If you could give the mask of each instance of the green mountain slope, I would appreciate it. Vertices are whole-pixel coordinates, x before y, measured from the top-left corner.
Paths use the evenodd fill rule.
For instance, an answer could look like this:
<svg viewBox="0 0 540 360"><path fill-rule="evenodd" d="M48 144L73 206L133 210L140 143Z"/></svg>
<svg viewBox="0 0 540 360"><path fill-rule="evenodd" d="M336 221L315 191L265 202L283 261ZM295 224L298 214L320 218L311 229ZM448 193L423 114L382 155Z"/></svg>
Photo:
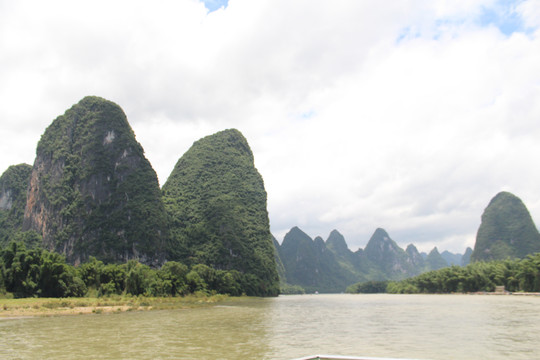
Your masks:
<svg viewBox="0 0 540 360"><path fill-rule="evenodd" d="M372 278L369 280L401 279L416 273L416 270L412 264L407 253L401 248L397 244L388 234L384 229L378 228L374 233L365 248L363 254L363 258L367 259L380 273L380 278Z"/></svg>
<svg viewBox="0 0 540 360"><path fill-rule="evenodd" d="M437 248L438 247L434 247L427 256L425 260L426 266L426 271L437 270L442 268L447 267L450 265L442 256L439 252Z"/></svg>
<svg viewBox="0 0 540 360"><path fill-rule="evenodd" d="M521 200L513 194L506 192L500 192L492 199L482 215L482 221L477 233L476 243L471 258L471 262L480 261L500 260L510 258L523 258L529 254L540 252L540 235L527 209Z"/></svg>
<svg viewBox="0 0 540 360"><path fill-rule="evenodd" d="M162 189L163 199L168 216L171 235L169 254L170 259L184 262L190 265L200 263L222 270L237 270L249 278L249 287L244 289L246 293L253 295L277 295L279 291L279 282L274 255L274 250L266 205L267 197L262 178L254 166L254 158L247 141L238 130L231 129L223 131L199 140L181 157Z"/></svg>
<svg viewBox="0 0 540 360"><path fill-rule="evenodd" d="M465 266L469 264L470 263L470 259L473 251L470 247L467 247L467 248L461 259L460 264L460 266Z"/></svg>
<svg viewBox="0 0 540 360"><path fill-rule="evenodd" d="M142 147L137 141L123 111L118 105L98 97L86 97L54 120L42 136L38 144L28 194L23 228L34 230L43 236L43 247L66 255L69 262L77 264L93 256L108 262L123 262L133 258L155 266L164 260L163 248L166 237L166 219L156 174L145 157Z"/></svg>
<svg viewBox="0 0 540 360"><path fill-rule="evenodd" d="M422 271L420 270L425 268L425 261L424 259L417 249L413 244L409 244L406 249L406 252L409 258L408 261L411 265L413 268L418 269L418 273Z"/></svg>
<svg viewBox="0 0 540 360"><path fill-rule="evenodd" d="M357 278L355 274L341 264L334 252L327 248L327 245L322 238L318 237L312 240L310 237L297 227L293 227L285 236L279 252L282 261L285 268L287 279L290 284L298 285L302 287L308 292L343 292L347 286Z"/></svg>
<svg viewBox="0 0 540 360"><path fill-rule="evenodd" d="M32 170L31 166L27 164L12 165L0 176L0 247L5 245L11 240L13 240L16 233L21 231L24 217L24 213L26 205L26 194Z"/></svg>

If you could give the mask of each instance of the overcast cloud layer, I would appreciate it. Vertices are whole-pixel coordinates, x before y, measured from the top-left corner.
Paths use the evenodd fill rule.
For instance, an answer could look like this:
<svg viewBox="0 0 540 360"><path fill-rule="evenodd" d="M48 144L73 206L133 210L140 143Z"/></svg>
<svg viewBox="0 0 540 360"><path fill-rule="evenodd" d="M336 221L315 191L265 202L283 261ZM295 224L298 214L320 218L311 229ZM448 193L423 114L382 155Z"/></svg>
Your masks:
<svg viewBox="0 0 540 360"><path fill-rule="evenodd" d="M16 1L0 0L0 173L13 164L34 162L36 143L50 122L86 95L98 95L120 104L163 185L179 157L199 138L227 128L238 128L246 137L254 152L256 165L265 180L272 233L280 240L291 227L298 226L311 236L326 237L333 228L343 233L351 249L363 248L377 227L384 227L401 246L413 243L424 252L434 247L461 253L474 243L481 215L491 198L503 189L521 197L538 225L540 213L540 1L465 0L461 1L378 1L230 0L227 6L210 12L197 0L123 1Z"/></svg>

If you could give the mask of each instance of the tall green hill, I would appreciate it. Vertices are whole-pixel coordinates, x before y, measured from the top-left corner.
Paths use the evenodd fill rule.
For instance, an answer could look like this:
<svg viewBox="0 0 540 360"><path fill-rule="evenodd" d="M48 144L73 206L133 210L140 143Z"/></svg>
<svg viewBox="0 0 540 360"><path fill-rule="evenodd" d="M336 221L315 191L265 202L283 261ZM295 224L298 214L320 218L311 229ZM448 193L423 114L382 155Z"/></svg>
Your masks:
<svg viewBox="0 0 540 360"><path fill-rule="evenodd" d="M346 266L341 265L338 258L334 252L327 248L327 245L321 237L317 237L313 240L305 233L297 227L293 227L285 236L283 241L279 249L279 253L282 261L285 268L287 279L290 284L302 286L307 292L343 292L348 285L357 279L356 275ZM334 237L339 237L339 233L334 233Z"/></svg>
<svg viewBox="0 0 540 360"><path fill-rule="evenodd" d="M277 272L266 204L267 198L262 177L255 168L253 154L244 136L238 130L230 129L200 139L180 158L170 176L162 189L163 199L168 216L171 235L169 258L191 264L201 263L222 270L237 270L246 277L245 293L253 295L277 295L279 291L279 280Z"/></svg>
<svg viewBox="0 0 540 360"><path fill-rule="evenodd" d="M424 269L425 265L425 261L421 254L420 254L418 250L413 244L409 244L406 249L406 252L409 258L408 262L415 268L418 269Z"/></svg>
<svg viewBox="0 0 540 360"><path fill-rule="evenodd" d="M329 235L326 241L326 246L329 250L333 251L336 256L337 256L345 262L350 262L353 257L354 257L354 253L349 249L344 237L340 232L334 229Z"/></svg>
<svg viewBox="0 0 540 360"><path fill-rule="evenodd" d="M439 252L437 248L438 247L434 247L427 256L425 260L426 265L426 269L427 271L436 270L449 266L449 264L442 256Z"/></svg>
<svg viewBox="0 0 540 360"><path fill-rule="evenodd" d="M156 174L145 157L143 149L137 141L122 109L114 103L98 97L86 97L54 120L42 136L38 144L27 199L23 229L34 230L43 236L43 247L66 255L69 262L77 264L93 256L107 262L122 262L133 259L156 266L164 260L164 244L166 237L166 219Z"/></svg>
<svg viewBox="0 0 540 360"><path fill-rule="evenodd" d="M31 166L27 164L12 165L4 172L0 178L0 246L4 246L8 242L14 239L15 234L21 231L24 217L24 213L26 205L26 194L32 170Z"/></svg>
<svg viewBox="0 0 540 360"><path fill-rule="evenodd" d="M299 285L305 287L317 287L316 270L316 256L313 241L309 236L297 227L293 227L285 236L279 250L280 257L285 269L287 280L292 284Z"/></svg>
<svg viewBox="0 0 540 360"><path fill-rule="evenodd" d="M371 237L363 252L363 257L372 263L381 275L381 277L372 280L397 279L401 279L416 273L416 270L409 259L408 255L395 241L391 239L387 232L383 228L378 228Z"/></svg>
<svg viewBox="0 0 540 360"><path fill-rule="evenodd" d="M514 195L508 192L500 192L492 199L482 215L481 224L478 230L475 246L471 258L471 262L480 261L500 260L510 258L523 258L530 254L540 251L540 235L527 209L521 200Z"/></svg>

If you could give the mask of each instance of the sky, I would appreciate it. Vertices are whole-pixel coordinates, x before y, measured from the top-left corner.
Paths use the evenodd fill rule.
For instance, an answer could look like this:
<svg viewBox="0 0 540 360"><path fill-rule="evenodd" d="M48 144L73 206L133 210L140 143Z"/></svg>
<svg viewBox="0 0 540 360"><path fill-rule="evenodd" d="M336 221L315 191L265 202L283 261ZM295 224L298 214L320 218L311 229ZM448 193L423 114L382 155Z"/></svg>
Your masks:
<svg viewBox="0 0 540 360"><path fill-rule="evenodd" d="M266 187L271 231L279 241L295 225L312 237L320 236L325 240L334 228L343 234L352 251L364 247L376 228L383 227L402 248L413 242L420 251L447 250L460 253L473 246L483 210L499 191L509 191L522 199L537 225L540 221L540 23L540 0L505 1L489 0L376 1L356 0L232 0L226 1L170 0L148 1L0 0L0 173L15 163L34 163L36 144L50 122L87 95L101 96L122 106L162 185L179 159L197 139L231 127L240 130L249 142Z"/></svg>

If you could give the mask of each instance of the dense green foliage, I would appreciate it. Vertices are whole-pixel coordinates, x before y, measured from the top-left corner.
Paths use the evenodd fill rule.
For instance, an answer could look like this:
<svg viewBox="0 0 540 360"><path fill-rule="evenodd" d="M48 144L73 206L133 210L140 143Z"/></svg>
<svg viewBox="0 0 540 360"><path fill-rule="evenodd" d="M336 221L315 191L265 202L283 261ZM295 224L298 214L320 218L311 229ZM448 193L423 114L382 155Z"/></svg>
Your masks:
<svg viewBox="0 0 540 360"><path fill-rule="evenodd" d="M184 262L189 265L204 264L214 269L230 271L235 270L247 278L251 278L249 287L242 290L249 295L277 295L279 291L279 281L277 272L266 204L266 194L262 178L254 166L253 155L246 140L238 130L226 130L197 141L180 159L162 189L163 199L168 216L171 238L168 258Z"/></svg>
<svg viewBox="0 0 540 360"><path fill-rule="evenodd" d="M74 268L66 264L64 257L56 253L50 252L37 248L27 250L24 244L12 242L0 252L0 279L3 279L3 284L0 284L1 288L8 292L13 293L15 297L30 297L34 296L49 297L83 296L86 291L86 287L82 280L78 277Z"/></svg>
<svg viewBox="0 0 540 360"><path fill-rule="evenodd" d="M24 236L21 233L26 203L26 195L32 170L31 166L27 164L12 165L0 176L0 246L4 246L8 244L10 240L16 236Z"/></svg>
<svg viewBox="0 0 540 360"><path fill-rule="evenodd" d="M298 285L293 285L286 283L281 283L280 286L280 294L288 295L299 294L305 294L306 292L304 288Z"/></svg>
<svg viewBox="0 0 540 360"><path fill-rule="evenodd" d="M540 251L540 234L535 226L527 209L521 200L512 194L507 192L499 192L490 202L483 214L481 224L478 230L477 237L474 250L471 256L471 261L480 261L501 260L511 258L523 258L528 255Z"/></svg>
<svg viewBox="0 0 540 360"><path fill-rule="evenodd" d="M366 282L362 282L351 285L347 287L346 292L349 293L363 293L367 294L382 293L386 293L387 287L389 281L370 281Z"/></svg>
<svg viewBox="0 0 540 360"><path fill-rule="evenodd" d="M216 270L200 263L190 268L182 263L171 261L166 263L158 270L133 260L120 264L105 264L94 257L90 257L89 261L75 267L66 263L65 256L39 248L28 249L21 243L13 242L0 251L0 293L5 292L11 293L16 297L79 297L88 295L105 296L116 294L123 294L153 296L181 296L197 292L228 294L236 296L243 294L242 289L253 289L257 284L247 277L235 270Z"/></svg>
<svg viewBox="0 0 540 360"><path fill-rule="evenodd" d="M524 259L508 260L500 260L488 262L475 262L464 267L454 266L424 273L415 277L397 282L384 282L376 284L378 292L399 293L451 293L474 292L493 292L496 286L505 286L506 291L515 292L540 292L540 253L528 256ZM349 287L347 292L356 293L371 293L375 284L365 283L359 283Z"/></svg>
<svg viewBox="0 0 540 360"><path fill-rule="evenodd" d="M135 137L123 111L118 105L99 97L86 97L50 124L38 144L31 186L28 196L29 213L24 223L25 229L32 229L43 235L44 246L67 256L68 260L75 263L88 259L91 254L108 262L138 259L146 263L156 264L162 261L166 234L166 218L156 175Z"/></svg>

